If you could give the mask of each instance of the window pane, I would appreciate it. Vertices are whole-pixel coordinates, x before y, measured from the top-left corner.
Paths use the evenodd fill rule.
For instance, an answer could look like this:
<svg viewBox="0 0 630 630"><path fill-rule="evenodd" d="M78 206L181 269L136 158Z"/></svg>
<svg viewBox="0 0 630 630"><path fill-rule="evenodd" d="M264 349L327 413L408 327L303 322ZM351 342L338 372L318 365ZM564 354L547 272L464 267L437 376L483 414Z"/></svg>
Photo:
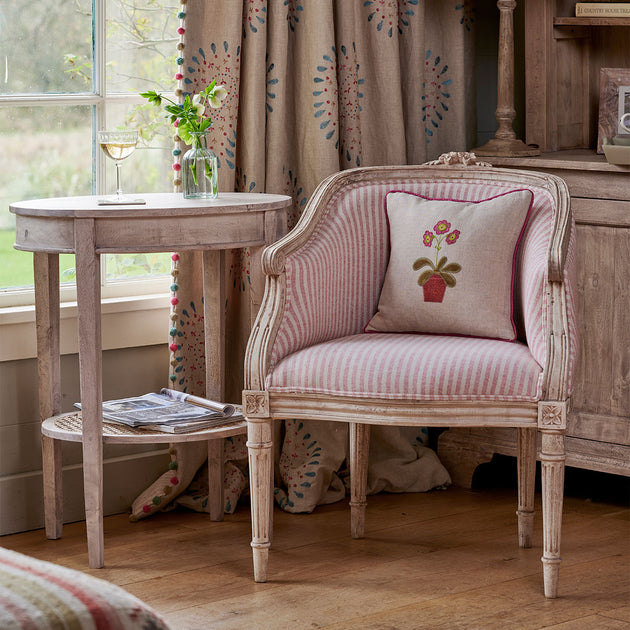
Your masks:
<svg viewBox="0 0 630 630"><path fill-rule="evenodd" d="M176 22L174 8L162 1L152 0L107 0L107 92L136 93L150 89L160 91L173 89L170 79L175 66Z"/></svg>
<svg viewBox="0 0 630 630"><path fill-rule="evenodd" d="M133 105L119 104L107 106L107 127L113 129L138 129L140 138L135 152L122 162L121 183L124 193L142 197L142 193L155 192L167 192L172 190L172 130L163 114L163 110L150 104ZM150 254L107 254L106 259L107 281L158 274L169 274L171 261L169 253ZM106 187L108 195L114 192L116 179L114 162L107 160L106 167Z"/></svg>
<svg viewBox="0 0 630 630"><path fill-rule="evenodd" d="M9 203L27 199L92 194L92 145L91 106L42 107L4 108L0 120L0 144L4 147L12 147L10 151L0 151L0 254L2 266L11 267L0 276L0 288L19 287L33 284L31 254L14 250L12 246L15 234L15 217L8 210ZM74 267L73 256L62 256L60 262L61 272Z"/></svg>
<svg viewBox="0 0 630 630"><path fill-rule="evenodd" d="M27 2L14 0L0 0L0 93L9 95L41 93L48 94L86 92L92 92L92 0L31 0Z"/></svg>
<svg viewBox="0 0 630 630"><path fill-rule="evenodd" d="M167 192L172 190L172 169L173 131L163 114L163 110L153 105L144 103L139 105L118 103L114 105L109 104L107 108L107 127L111 129L138 129L140 138L135 152L122 162L122 191L131 193L154 192ZM107 192L115 192L115 166L109 159L106 164Z"/></svg>
<svg viewBox="0 0 630 630"><path fill-rule="evenodd" d="M172 75L175 62L176 25L173 7L154 0L107 0L107 93L136 93L147 90L168 91L173 89ZM121 175L123 192L140 195L147 192L163 192L172 190L172 132L161 109L142 101L142 104L108 104L106 113L107 129L138 129L140 138L136 151L123 163ZM107 281L158 274L168 274L170 270L170 253L151 254L106 255ZM115 187L115 169L109 162L106 166L106 191L112 193Z"/></svg>

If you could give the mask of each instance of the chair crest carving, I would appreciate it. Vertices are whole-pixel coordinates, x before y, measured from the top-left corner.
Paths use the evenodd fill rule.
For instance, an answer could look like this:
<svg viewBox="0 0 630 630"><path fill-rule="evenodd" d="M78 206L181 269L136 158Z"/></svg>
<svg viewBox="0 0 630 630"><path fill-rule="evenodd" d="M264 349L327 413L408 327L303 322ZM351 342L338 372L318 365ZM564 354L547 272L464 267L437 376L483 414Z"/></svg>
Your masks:
<svg viewBox="0 0 630 630"><path fill-rule="evenodd" d="M490 163L479 160L475 154L471 152L448 152L439 156L436 160L431 161L424 163L427 165L441 165L450 166L460 164L464 166L475 166L492 167Z"/></svg>

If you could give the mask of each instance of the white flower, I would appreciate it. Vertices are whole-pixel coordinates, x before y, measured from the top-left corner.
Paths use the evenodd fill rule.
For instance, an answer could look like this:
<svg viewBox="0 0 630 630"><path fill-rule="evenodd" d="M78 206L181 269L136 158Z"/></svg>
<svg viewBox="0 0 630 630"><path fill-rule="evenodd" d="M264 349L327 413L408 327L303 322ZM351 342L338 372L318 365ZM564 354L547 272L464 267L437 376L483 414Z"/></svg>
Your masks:
<svg viewBox="0 0 630 630"><path fill-rule="evenodd" d="M205 105L202 101L202 94L194 94L192 101L192 108L196 115L196 116L201 117L204 115L205 109Z"/></svg>
<svg viewBox="0 0 630 630"><path fill-rule="evenodd" d="M212 108L217 109L221 107L221 102L226 98L228 94L226 88L221 85L217 85L211 93L208 99L208 103Z"/></svg>

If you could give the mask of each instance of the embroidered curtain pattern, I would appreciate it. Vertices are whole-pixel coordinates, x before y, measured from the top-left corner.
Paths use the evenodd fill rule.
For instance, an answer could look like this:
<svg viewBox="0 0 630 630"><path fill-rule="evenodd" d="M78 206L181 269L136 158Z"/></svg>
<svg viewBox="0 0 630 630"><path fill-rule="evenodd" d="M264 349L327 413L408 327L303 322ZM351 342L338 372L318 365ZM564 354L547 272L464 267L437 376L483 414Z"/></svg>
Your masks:
<svg viewBox="0 0 630 630"><path fill-rule="evenodd" d="M219 161L219 191L286 193L294 199L287 226L293 228L316 184L335 171L358 166L421 163L447 151L458 151L474 145L475 125L473 51L474 8L471 0L181 0L177 79L178 96L195 93L214 79L229 91L221 109L211 111L213 122L208 143ZM171 356L170 386L203 396L205 379L202 295L198 254L174 254L170 340ZM310 475L313 482L301 489L279 489L279 500L285 509L311 509L317 503L342 498L344 485L334 470L345 458L347 428L339 428L339 435L319 436L326 443L308 448L318 430L302 422L286 424L280 465L285 483L290 475L290 460L297 460L301 469L307 470L317 448L320 464L330 451L331 480L316 479L320 473ZM248 250L234 250L226 264L228 295L226 303L227 398L239 402L243 379L243 357L249 331L248 293L250 285ZM233 510L239 492L246 487L246 451L243 440L227 443L231 458L226 471L228 503ZM403 430L381 437L388 429L375 429L374 443L382 439L389 453L401 439L409 457L420 460L425 436L405 435ZM179 454L202 463L205 448L189 444ZM179 163L185 146L175 144L174 186L181 186ZM194 491L196 505L203 501L203 488ZM403 488L428 490L427 483ZM378 488L390 488L390 483L379 479Z"/></svg>

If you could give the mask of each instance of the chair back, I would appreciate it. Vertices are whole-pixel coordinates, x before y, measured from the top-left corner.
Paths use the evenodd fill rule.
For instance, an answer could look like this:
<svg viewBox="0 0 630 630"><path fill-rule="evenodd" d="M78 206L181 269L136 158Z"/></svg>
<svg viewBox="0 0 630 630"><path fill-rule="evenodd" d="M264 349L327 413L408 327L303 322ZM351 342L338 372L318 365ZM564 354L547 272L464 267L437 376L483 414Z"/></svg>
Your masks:
<svg viewBox="0 0 630 630"><path fill-rule="evenodd" d="M364 169L356 169L335 174L320 185L327 191L324 199L315 192L295 230L309 230L310 245L286 257L286 266L291 268L291 286L287 286L287 305L272 359L272 363L304 346L362 332L376 311L389 257L389 236L384 197L392 190L408 192L434 198L468 201L479 201L516 189L531 189L534 195L532 210L519 249L515 281L515 318L521 339L527 342L536 360L545 366L547 334L539 313L545 302L545 290L548 279L549 251L553 233L558 200L552 187L545 187L545 179L540 175L529 177L524 173L500 169L473 167L375 167ZM297 326L300 330L300 346L296 345L290 332ZM335 178L338 185L330 185Z"/></svg>

